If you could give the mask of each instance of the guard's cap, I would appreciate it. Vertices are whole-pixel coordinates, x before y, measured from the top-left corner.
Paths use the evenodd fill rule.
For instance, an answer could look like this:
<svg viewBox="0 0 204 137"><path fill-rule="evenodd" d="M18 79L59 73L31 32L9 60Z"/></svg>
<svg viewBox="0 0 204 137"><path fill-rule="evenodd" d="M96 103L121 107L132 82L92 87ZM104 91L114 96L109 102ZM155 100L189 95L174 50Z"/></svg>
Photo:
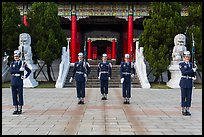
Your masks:
<svg viewBox="0 0 204 137"><path fill-rule="evenodd" d="M190 51L185 51L184 54L184 56L190 56L190 54L191 56Z"/></svg>
<svg viewBox="0 0 204 137"><path fill-rule="evenodd" d="M129 54L125 54L125 58L130 58Z"/></svg>
<svg viewBox="0 0 204 137"><path fill-rule="evenodd" d="M14 53L14 55L20 56L21 52L19 50L15 50Z"/></svg>
<svg viewBox="0 0 204 137"><path fill-rule="evenodd" d="M79 53L78 54L79 57L83 57L83 53L81 52Z"/></svg>
<svg viewBox="0 0 204 137"><path fill-rule="evenodd" d="M104 53L102 56L103 57L107 57L107 54Z"/></svg>

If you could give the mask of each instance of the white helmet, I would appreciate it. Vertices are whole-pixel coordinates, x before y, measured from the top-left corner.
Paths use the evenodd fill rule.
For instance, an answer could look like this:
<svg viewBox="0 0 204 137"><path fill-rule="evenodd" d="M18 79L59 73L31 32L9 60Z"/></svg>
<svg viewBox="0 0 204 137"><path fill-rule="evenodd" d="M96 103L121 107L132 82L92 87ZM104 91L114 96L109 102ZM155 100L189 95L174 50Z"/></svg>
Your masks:
<svg viewBox="0 0 204 137"><path fill-rule="evenodd" d="M191 56L190 51L186 51L182 54L184 54L184 56L190 56L190 54Z"/></svg>
<svg viewBox="0 0 204 137"><path fill-rule="evenodd" d="M14 55L16 55L20 56L21 52L19 50L15 50L14 53Z"/></svg>
<svg viewBox="0 0 204 137"><path fill-rule="evenodd" d="M83 53L81 52L79 53L78 54L79 57L83 57Z"/></svg>
<svg viewBox="0 0 204 137"><path fill-rule="evenodd" d="M129 54L125 54L125 58L130 58Z"/></svg>
<svg viewBox="0 0 204 137"><path fill-rule="evenodd" d="M107 58L107 54L106 55L105 53L101 56Z"/></svg>

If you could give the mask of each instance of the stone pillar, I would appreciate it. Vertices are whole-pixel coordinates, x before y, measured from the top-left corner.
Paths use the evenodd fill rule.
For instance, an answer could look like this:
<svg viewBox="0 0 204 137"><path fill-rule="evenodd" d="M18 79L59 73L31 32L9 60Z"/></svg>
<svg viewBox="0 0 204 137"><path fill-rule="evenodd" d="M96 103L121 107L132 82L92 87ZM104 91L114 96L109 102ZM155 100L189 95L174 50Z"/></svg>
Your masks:
<svg viewBox="0 0 204 137"><path fill-rule="evenodd" d="M112 60L116 60L116 43L114 38L112 41Z"/></svg>
<svg viewBox="0 0 204 137"><path fill-rule="evenodd" d="M92 50L91 39L88 39L88 60L92 60Z"/></svg>
<svg viewBox="0 0 204 137"><path fill-rule="evenodd" d="M131 57L132 53L133 39L133 15L131 11L128 16L128 53Z"/></svg>
<svg viewBox="0 0 204 137"><path fill-rule="evenodd" d="M75 12L72 12L71 19L71 63L73 63L77 61L77 52L76 54L77 50L76 41L77 36L76 23L76 17L77 19Z"/></svg>

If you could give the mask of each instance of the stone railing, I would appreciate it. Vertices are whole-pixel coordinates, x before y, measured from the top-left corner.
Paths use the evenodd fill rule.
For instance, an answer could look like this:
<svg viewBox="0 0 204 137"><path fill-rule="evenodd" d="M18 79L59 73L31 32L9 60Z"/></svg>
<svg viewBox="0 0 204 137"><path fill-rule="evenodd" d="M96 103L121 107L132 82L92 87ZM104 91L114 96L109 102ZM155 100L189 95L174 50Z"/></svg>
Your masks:
<svg viewBox="0 0 204 137"><path fill-rule="evenodd" d="M136 57L136 60L134 66L136 70L136 72L138 76L139 80L141 84L141 87L144 88L150 88L150 86L149 82L147 78L146 70L146 66L144 61L143 48L144 47L140 47L140 50L139 47L139 42L137 39L136 44L136 55L135 53Z"/></svg>
<svg viewBox="0 0 204 137"><path fill-rule="evenodd" d="M9 66L7 65L8 63L8 58L9 56L5 54L4 58L3 56L2 65L2 82L6 82L11 80L10 79Z"/></svg>
<svg viewBox="0 0 204 137"><path fill-rule="evenodd" d="M70 66L70 54L69 45L69 41L68 43L67 50L66 47L62 47L62 51L61 62L59 66L59 73L58 78L55 85L56 88L63 88L66 80L66 78L68 74Z"/></svg>

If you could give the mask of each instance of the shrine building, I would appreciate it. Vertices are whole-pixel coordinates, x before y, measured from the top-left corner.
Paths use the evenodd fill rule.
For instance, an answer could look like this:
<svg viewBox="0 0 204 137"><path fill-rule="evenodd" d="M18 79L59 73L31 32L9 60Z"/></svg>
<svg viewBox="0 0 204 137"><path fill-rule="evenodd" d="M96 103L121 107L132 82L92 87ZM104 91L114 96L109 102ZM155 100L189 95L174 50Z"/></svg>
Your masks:
<svg viewBox="0 0 204 137"><path fill-rule="evenodd" d="M58 6L58 15L61 20L61 26L65 32L70 46L70 50L71 64L78 60L76 55L80 52L85 52L88 60L97 60L101 59L102 54L106 53L108 56L108 60L114 60L118 64L122 61L124 54L128 53L131 57L131 60L135 60L135 55L136 41L141 33L143 32L143 20L149 17L150 6L150 2L57 2ZM17 2L20 13L26 25L26 15L27 11L31 9L32 2ZM188 10L184 7L182 13L184 17Z"/></svg>

